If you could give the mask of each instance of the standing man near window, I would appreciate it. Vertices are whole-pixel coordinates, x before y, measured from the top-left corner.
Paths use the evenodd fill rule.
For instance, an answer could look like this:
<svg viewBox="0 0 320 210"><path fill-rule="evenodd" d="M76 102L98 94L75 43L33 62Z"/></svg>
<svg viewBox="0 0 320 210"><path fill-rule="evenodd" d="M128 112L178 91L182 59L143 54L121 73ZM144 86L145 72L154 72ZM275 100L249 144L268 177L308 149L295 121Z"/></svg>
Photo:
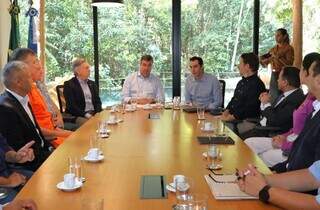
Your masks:
<svg viewBox="0 0 320 210"><path fill-rule="evenodd" d="M99 96L99 91L94 81L88 79L90 75L90 66L85 59L81 58L76 58L72 64L72 69L75 76L69 80L64 83L64 88L63 93L65 98L66 104L66 112L76 117L76 123L81 125L98 112L102 110L100 97Z"/></svg>
<svg viewBox="0 0 320 210"><path fill-rule="evenodd" d="M187 104L196 105L200 105L206 107L206 109L214 109L220 107L222 102L222 95L221 86L219 80L214 76L210 74L204 72L203 59L195 56L190 58L190 66L191 74L187 77L185 85L185 99Z"/></svg>
<svg viewBox="0 0 320 210"><path fill-rule="evenodd" d="M165 98L164 97L164 92L163 87L159 78L153 74L151 72L153 64L153 57L150 55L143 55L140 60L140 67L139 71L133 73L127 77L124 83L122 91L123 102L129 103L132 98L136 98L138 104L147 104L154 103L156 100L164 102Z"/></svg>

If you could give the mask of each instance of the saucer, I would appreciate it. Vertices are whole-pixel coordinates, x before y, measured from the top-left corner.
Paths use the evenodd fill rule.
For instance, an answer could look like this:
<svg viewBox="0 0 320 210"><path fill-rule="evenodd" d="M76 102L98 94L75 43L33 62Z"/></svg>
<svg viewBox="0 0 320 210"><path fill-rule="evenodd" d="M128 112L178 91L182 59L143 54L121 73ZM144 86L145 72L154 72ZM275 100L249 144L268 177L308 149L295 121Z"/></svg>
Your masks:
<svg viewBox="0 0 320 210"><path fill-rule="evenodd" d="M118 123L118 121L112 121L108 120L107 123L107 124L112 125L114 125Z"/></svg>
<svg viewBox="0 0 320 210"><path fill-rule="evenodd" d="M98 162L104 159L104 157L105 156L101 155L101 152L98 157L98 159L93 159L87 156L84 157L84 160L90 162Z"/></svg>
<svg viewBox="0 0 320 210"><path fill-rule="evenodd" d="M146 110L151 110L152 108L151 104L150 106L143 106L143 109Z"/></svg>
<svg viewBox="0 0 320 210"><path fill-rule="evenodd" d="M200 131L207 132L211 132L215 130L213 128L207 129L206 129L203 127L199 128L202 130Z"/></svg>
<svg viewBox="0 0 320 210"><path fill-rule="evenodd" d="M108 138L109 137L108 133L103 133L99 135L101 138Z"/></svg>
<svg viewBox="0 0 320 210"><path fill-rule="evenodd" d="M136 111L136 109L125 109L126 112L132 112Z"/></svg>
<svg viewBox="0 0 320 210"><path fill-rule="evenodd" d="M80 188L81 186L82 188L83 183L78 181L79 180L75 180L75 184L74 187L70 188L66 187L63 181L61 182L56 185L58 189L62 190L63 191L69 192L74 191Z"/></svg>
<svg viewBox="0 0 320 210"><path fill-rule="evenodd" d="M176 192L175 188L175 184L174 183L170 183L166 185L166 189L171 192Z"/></svg>

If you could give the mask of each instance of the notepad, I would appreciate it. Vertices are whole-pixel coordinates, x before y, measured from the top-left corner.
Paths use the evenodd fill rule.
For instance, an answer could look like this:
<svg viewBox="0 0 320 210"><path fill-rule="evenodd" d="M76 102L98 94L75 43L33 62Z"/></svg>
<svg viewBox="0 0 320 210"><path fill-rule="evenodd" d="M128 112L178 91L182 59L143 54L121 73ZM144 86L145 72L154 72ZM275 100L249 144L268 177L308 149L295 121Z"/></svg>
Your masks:
<svg viewBox="0 0 320 210"><path fill-rule="evenodd" d="M252 199L259 199L256 197L254 197L245 193L241 191L236 183L217 183L212 180L208 175L204 175L205 179L215 199L220 200L233 200ZM227 182L231 181L235 179L235 177L230 178L230 175L220 175L222 176L215 176L215 179L220 179L217 181L223 181ZM235 176L233 175L231 175L231 176Z"/></svg>

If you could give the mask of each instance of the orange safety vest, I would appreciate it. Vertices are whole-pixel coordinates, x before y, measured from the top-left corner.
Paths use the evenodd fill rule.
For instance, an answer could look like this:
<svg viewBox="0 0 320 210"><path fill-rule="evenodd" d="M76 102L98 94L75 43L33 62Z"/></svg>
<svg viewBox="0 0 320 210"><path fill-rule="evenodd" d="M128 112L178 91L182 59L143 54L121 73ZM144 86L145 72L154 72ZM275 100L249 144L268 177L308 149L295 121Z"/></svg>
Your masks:
<svg viewBox="0 0 320 210"><path fill-rule="evenodd" d="M52 116L50 112L49 112L46 104L40 92L34 83L31 90L28 95L29 98L29 102L32 108L33 113L40 127L41 128L45 128L50 130L54 130L55 128L52 120ZM57 137L55 140L51 141L52 145L56 148L58 146L63 142L64 138L62 137Z"/></svg>

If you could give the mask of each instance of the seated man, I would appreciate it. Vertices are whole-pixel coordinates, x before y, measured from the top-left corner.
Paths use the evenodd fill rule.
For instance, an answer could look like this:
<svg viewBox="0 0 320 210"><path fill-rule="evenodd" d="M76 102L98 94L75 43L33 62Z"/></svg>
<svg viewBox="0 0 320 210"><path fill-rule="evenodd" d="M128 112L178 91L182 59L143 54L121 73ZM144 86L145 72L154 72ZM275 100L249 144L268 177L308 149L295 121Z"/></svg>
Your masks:
<svg viewBox="0 0 320 210"><path fill-rule="evenodd" d="M50 145L45 139L28 103L28 98L27 94L31 91L32 83L29 66L21 61L13 61L6 64L2 72L3 73L2 77L6 90L0 97L0 132L8 141L8 143L16 152L29 142L33 140L35 142L32 146L35 156L34 160L30 162L20 164L27 169L34 171L44 162L51 153L50 150Z"/></svg>
<svg viewBox="0 0 320 210"><path fill-rule="evenodd" d="M138 72L133 73L127 77L124 83L122 91L122 100L126 103L130 103L133 98L137 99L137 104L149 104L158 101L164 102L165 98L164 97L164 91L160 80L158 77L151 73L152 68L153 64L153 57L150 55L143 55L140 60L140 68Z"/></svg>
<svg viewBox="0 0 320 210"><path fill-rule="evenodd" d="M313 190L320 188L320 161L316 161L307 169L303 169L295 171L285 173L281 174L263 175L259 172L258 172L254 166L250 165L247 169L240 171L238 184L241 190L250 195L254 196L259 197L259 200L265 203L270 203L280 207L284 209L320 209L320 195L315 196L307 194L299 193L300 192L308 191ZM244 175L245 171L248 175Z"/></svg>
<svg viewBox="0 0 320 210"><path fill-rule="evenodd" d="M32 161L34 159L34 155L33 151L30 147L34 144L34 141L29 142L18 151L16 152L8 145L6 140L0 133L0 186L8 190L8 195L4 198L0 199L0 204L5 204L13 200L18 192L20 191L22 185L24 185L28 179L32 176L32 172L30 171L20 169L16 169L8 166L6 162L13 163L23 163L28 161Z"/></svg>
<svg viewBox="0 0 320 210"><path fill-rule="evenodd" d="M90 75L90 65L84 60L86 59L78 58L73 61L72 65L72 69L75 76L69 80L64 83L64 88L63 93L65 98L66 104L66 112L76 117L76 123L81 125L94 115L102 110L100 97L99 96L99 91L94 81L88 79Z"/></svg>
<svg viewBox="0 0 320 210"><path fill-rule="evenodd" d="M260 97L261 105L261 117L260 124L245 121L242 123L238 124L238 129L240 137L244 139L249 138L255 136L268 136L269 131L263 130L256 128L255 129L256 125L260 126L277 127L276 132L280 133L283 132L287 132L292 126L292 115L294 110L298 108L305 98L302 89L300 89L299 69L295 67L284 67L281 71L279 75L278 82L278 87L283 93L277 98L273 104L270 103L271 98L270 94L266 93L262 93Z"/></svg>
<svg viewBox="0 0 320 210"><path fill-rule="evenodd" d="M203 61L201 57L191 57L190 60L190 68L192 74L187 77L185 84L185 100L187 104L196 105L200 105L206 107L206 109L214 109L222 106L222 95L221 86L219 80L214 76L204 72Z"/></svg>
<svg viewBox="0 0 320 210"><path fill-rule="evenodd" d="M260 104L259 97L261 93L266 91L264 83L260 79L257 74L259 67L259 58L253 53L245 53L240 56L240 63L238 67L242 78L238 83L235 90L232 98L221 117L222 120L228 122L238 120L242 120L248 118L256 118L260 116ZM234 126L231 124L226 124L232 128Z"/></svg>
<svg viewBox="0 0 320 210"><path fill-rule="evenodd" d="M293 144L288 158L285 162L278 164L271 168L277 172L280 172L296 170L306 168L310 166L314 161L320 160L320 141L319 143L320 135L320 81L320 60L316 60L318 61L313 62L310 68L309 73L311 75L306 78L307 82L309 85L309 92L314 95L316 99L313 103L314 110L307 118L304 126L301 132Z"/></svg>
<svg viewBox="0 0 320 210"><path fill-rule="evenodd" d="M62 129L58 127L54 123L55 119L54 118L49 111L44 99L36 85L36 82L42 80L42 68L36 55L31 49L25 48L19 48L14 50L10 58L11 61L21 61L25 63L30 67L30 71L33 82L31 90L28 94L30 104L33 111L34 116L36 119L40 127L42 132L47 140L49 140L54 147L56 147L62 143L66 137L67 137L73 132L66 130Z"/></svg>
<svg viewBox="0 0 320 210"><path fill-rule="evenodd" d="M293 126L288 132L277 135L271 138L269 137L254 137L246 139L245 142L254 152L258 154L261 159L265 162L268 167L271 167L278 163L285 161L291 149L293 143L303 129L306 119L313 110L312 104L315 100L315 98L310 92L304 101L297 110L294 111L293 116ZM308 74L310 66L315 60L320 59L320 54L316 53L309 53L303 60L302 68L300 71L300 82L308 86L308 78L311 74Z"/></svg>

